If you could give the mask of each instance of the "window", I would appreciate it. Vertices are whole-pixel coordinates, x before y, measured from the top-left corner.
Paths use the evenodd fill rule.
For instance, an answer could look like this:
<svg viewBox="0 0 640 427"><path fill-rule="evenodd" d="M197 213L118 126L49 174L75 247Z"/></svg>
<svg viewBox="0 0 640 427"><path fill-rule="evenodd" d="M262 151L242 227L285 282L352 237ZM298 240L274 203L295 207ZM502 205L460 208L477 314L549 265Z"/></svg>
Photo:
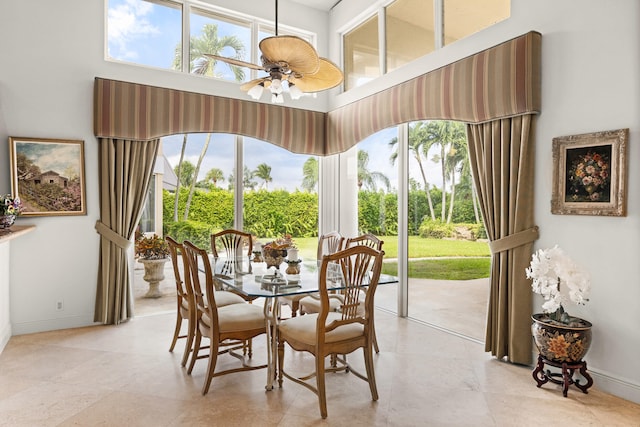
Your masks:
<svg viewBox="0 0 640 427"><path fill-rule="evenodd" d="M108 0L107 27L107 58L159 68L169 69L173 68L176 48L181 46L182 30L182 14L181 5L171 2L158 0L154 1L132 0Z"/></svg>
<svg viewBox="0 0 640 427"><path fill-rule="evenodd" d="M344 35L344 58L345 90L359 86L381 75L379 56L378 27L378 15L372 17L362 24L350 32Z"/></svg>
<svg viewBox="0 0 640 427"><path fill-rule="evenodd" d="M107 32L106 55L107 59L164 69L168 69L209 76L225 80L245 82L257 77L256 71L214 60L203 55L209 53L261 65L259 52L254 42L274 33L273 26L244 16L236 15L199 2L186 0L105 0L107 4ZM287 27L282 32L279 27L279 34L289 34L298 36L313 44L314 36L307 32ZM184 55L182 50L188 47L190 55ZM188 27L183 29L183 21L188 23ZM188 19L183 19L183 14L188 15Z"/></svg>
<svg viewBox="0 0 640 427"><path fill-rule="evenodd" d="M397 0L385 9L386 17L385 21L386 53L386 71L390 72L409 62L434 51L436 47L435 43L433 1L427 0Z"/></svg>
<svg viewBox="0 0 640 427"><path fill-rule="evenodd" d="M220 61L216 61L203 55L204 53L208 53L241 60L248 62L252 62L251 41L251 23L247 21L234 20L199 9L194 9L190 16L190 61L189 72L197 74L212 76L227 80L248 81L251 76L249 68L233 66Z"/></svg>
<svg viewBox="0 0 640 427"><path fill-rule="evenodd" d="M444 45L449 44L472 34L507 18L510 16L510 0L487 0L480 2L476 0L444 0Z"/></svg>
<svg viewBox="0 0 640 427"><path fill-rule="evenodd" d="M480 2L476 0L395 0L384 7L380 7L377 13L352 29L347 30L343 35L343 63L345 75L345 90L352 89L434 51L503 20L510 16L510 0L488 0ZM378 25L379 19L384 19L383 34L379 34ZM380 57L384 58L383 69L381 70Z"/></svg>

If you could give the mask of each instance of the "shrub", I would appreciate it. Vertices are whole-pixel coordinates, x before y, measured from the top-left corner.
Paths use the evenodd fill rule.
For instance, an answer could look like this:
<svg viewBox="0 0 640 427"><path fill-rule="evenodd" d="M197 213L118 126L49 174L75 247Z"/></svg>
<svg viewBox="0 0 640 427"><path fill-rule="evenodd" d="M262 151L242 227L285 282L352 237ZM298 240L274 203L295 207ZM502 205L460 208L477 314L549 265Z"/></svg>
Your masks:
<svg viewBox="0 0 640 427"><path fill-rule="evenodd" d="M425 238L438 238L440 239L445 238L454 237L454 230L455 224L450 224L444 223L438 219L434 221L427 217L420 226L419 231L419 236Z"/></svg>

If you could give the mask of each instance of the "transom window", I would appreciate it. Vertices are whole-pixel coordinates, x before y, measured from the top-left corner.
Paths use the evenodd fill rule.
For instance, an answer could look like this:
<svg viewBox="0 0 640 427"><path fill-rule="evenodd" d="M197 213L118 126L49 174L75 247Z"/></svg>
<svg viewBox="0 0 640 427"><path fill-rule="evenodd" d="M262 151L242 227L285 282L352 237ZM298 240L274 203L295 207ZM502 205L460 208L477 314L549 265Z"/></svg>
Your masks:
<svg viewBox="0 0 640 427"><path fill-rule="evenodd" d="M510 0L395 0L378 9L374 14L366 17L362 23L343 33L343 61L345 73L345 90L359 86L374 78L392 71L410 62L505 19L510 16Z"/></svg>
<svg viewBox="0 0 640 427"><path fill-rule="evenodd" d="M107 38L105 55L107 59L157 68L202 75L230 81L244 82L258 77L261 72L244 67L234 66L206 57L205 52L257 64L261 63L257 41L274 34L274 23L237 14L198 2L165 0L105 0L107 4ZM315 35L295 28L279 25L278 33L298 36L315 45Z"/></svg>

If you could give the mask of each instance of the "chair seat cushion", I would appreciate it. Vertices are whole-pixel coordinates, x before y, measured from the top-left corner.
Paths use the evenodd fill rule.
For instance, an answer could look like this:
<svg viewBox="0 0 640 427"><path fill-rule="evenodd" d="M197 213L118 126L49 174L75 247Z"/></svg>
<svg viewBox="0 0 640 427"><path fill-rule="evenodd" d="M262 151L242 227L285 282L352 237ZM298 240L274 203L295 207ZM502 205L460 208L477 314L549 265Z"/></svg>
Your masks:
<svg viewBox="0 0 640 427"><path fill-rule="evenodd" d="M300 299L300 307L302 312L309 313L317 313L320 311L321 303L320 299L310 296L306 296ZM342 303L341 299L335 298L329 298L330 311L338 311Z"/></svg>
<svg viewBox="0 0 640 427"><path fill-rule="evenodd" d="M233 304L245 304L246 302L241 296L232 292L224 291L215 291L215 299L217 307L222 307Z"/></svg>
<svg viewBox="0 0 640 427"><path fill-rule="evenodd" d="M241 304L233 304L222 307L218 307L218 311L219 329L221 333L266 328L266 320L264 316L263 309L258 306L245 303ZM203 313L202 320L206 325L211 326L211 320L207 313Z"/></svg>
<svg viewBox="0 0 640 427"><path fill-rule="evenodd" d="M285 320L280 322L279 329L279 333L284 337L288 337L307 344L312 345L317 342L316 333L316 326L318 315L314 313ZM331 331L326 333L325 342L331 343L358 337L364 335L364 325L356 322L351 324L343 325ZM326 325L330 324L335 320L341 319L341 314L336 312L329 312L327 318Z"/></svg>

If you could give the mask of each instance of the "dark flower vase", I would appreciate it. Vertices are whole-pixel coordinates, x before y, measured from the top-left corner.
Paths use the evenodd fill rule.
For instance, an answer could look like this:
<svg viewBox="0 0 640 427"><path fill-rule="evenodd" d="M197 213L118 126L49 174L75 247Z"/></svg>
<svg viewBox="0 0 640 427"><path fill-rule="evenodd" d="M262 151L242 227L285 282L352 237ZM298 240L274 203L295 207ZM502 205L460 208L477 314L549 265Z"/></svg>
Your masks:
<svg viewBox="0 0 640 427"><path fill-rule="evenodd" d="M573 318L571 325L565 325L561 323L550 320L547 314L539 313L532 316L532 334L540 355L550 361L558 363L573 363L580 362L584 357L588 351L591 344L592 334L591 330L592 324L585 320L577 318Z"/></svg>

